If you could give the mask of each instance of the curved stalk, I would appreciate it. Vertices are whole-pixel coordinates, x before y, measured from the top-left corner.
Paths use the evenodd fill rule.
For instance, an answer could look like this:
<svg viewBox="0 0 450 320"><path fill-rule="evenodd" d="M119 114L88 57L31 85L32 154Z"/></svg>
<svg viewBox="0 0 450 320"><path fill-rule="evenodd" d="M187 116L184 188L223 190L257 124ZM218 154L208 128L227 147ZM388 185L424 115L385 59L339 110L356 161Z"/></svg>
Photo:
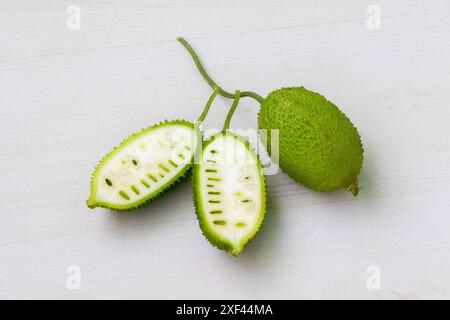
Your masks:
<svg viewBox="0 0 450 320"><path fill-rule="evenodd" d="M197 54L194 50L184 38L178 37L177 39L187 50L190 54L200 73L207 82L212 88L219 88L218 93L222 96L228 98L235 99L235 94L226 91L216 84L214 80L209 76L202 64ZM256 93L251 91L244 91L239 95L242 97L251 97L257 101L261 104L264 99L263 97Z"/></svg>
<svg viewBox="0 0 450 320"><path fill-rule="evenodd" d="M236 91L236 92L234 95L234 100L232 106L231 106L224 123L223 131L225 131L229 129L230 122L233 115L239 103L239 102L241 95L240 91Z"/></svg>
<svg viewBox="0 0 450 320"><path fill-rule="evenodd" d="M197 121L199 122L203 122L206 116L209 111L211 105L215 98L219 92L219 88L217 87L213 88L215 89L214 91L208 100L201 115L200 116Z"/></svg>

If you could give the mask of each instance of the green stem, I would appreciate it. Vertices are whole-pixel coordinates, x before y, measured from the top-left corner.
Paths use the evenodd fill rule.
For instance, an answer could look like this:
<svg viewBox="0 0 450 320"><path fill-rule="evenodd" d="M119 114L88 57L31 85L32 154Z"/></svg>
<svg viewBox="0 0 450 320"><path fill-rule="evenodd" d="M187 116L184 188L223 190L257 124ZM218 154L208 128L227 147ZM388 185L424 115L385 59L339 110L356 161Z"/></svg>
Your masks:
<svg viewBox="0 0 450 320"><path fill-rule="evenodd" d="M233 99L236 95L224 90L213 81L204 68L197 54L194 50L184 38L178 36L177 40L187 49L196 65L199 71L203 77L208 83L212 88L219 88L219 94L224 97ZM250 97L256 100L261 104L264 99L258 94L254 92L250 91L241 92L241 97Z"/></svg>
<svg viewBox="0 0 450 320"><path fill-rule="evenodd" d="M200 116L197 121L199 122L203 122L206 116L209 111L211 105L215 98L219 92L219 88L217 87L216 86L214 91L208 100L201 115Z"/></svg>
<svg viewBox="0 0 450 320"><path fill-rule="evenodd" d="M230 123L232 117L239 103L239 102L241 95L240 91L236 91L236 92L234 95L234 100L232 105L227 115L226 119L224 123L223 131L224 131L228 130Z"/></svg>

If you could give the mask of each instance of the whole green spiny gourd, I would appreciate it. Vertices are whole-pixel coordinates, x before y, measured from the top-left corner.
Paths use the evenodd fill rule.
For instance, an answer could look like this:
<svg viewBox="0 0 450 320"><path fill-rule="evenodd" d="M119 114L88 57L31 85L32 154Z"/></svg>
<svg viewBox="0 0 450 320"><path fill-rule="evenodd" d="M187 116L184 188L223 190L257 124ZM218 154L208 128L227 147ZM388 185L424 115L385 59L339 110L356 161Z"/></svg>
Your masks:
<svg viewBox="0 0 450 320"><path fill-rule="evenodd" d="M259 128L268 130L267 135L262 135L263 138L267 137L266 144L271 154L271 130L279 128L279 165L290 177L309 188L317 191L324 192L347 189L356 195L358 191L358 176L362 166L363 158L363 150L359 134L348 118L336 106L321 95L301 87L276 89L262 102L258 118Z"/></svg>

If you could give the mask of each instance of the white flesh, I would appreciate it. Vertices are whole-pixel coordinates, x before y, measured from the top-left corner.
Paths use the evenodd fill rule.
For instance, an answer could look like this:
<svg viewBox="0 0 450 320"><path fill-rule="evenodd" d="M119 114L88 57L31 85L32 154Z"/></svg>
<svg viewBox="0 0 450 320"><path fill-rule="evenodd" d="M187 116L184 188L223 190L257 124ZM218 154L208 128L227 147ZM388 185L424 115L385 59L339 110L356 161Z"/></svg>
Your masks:
<svg viewBox="0 0 450 320"><path fill-rule="evenodd" d="M194 129L186 126L176 124L162 126L141 134L137 139L133 140L112 156L99 168L97 173L95 202L124 205L141 200L174 178L186 165L190 164L195 149L194 142ZM113 184L108 186L106 178ZM124 192L129 199L123 196Z"/></svg>
<svg viewBox="0 0 450 320"><path fill-rule="evenodd" d="M235 246L244 245L250 236L257 231L261 222L262 208L262 180L256 157L246 147L244 143L232 135L220 135L203 149L201 166L199 171L201 187L201 203L209 229L213 230L221 237L226 239Z"/></svg>

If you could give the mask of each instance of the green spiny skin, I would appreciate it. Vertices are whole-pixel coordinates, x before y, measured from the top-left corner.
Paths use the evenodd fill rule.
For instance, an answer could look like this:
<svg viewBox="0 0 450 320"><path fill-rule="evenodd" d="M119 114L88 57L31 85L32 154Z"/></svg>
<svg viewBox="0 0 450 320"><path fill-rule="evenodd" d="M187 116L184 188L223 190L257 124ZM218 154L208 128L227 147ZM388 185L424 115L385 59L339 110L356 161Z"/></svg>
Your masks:
<svg viewBox="0 0 450 320"><path fill-rule="evenodd" d="M335 105L319 94L308 90L302 87L276 89L265 99L256 93L251 91L242 92L240 97L250 97L259 102L261 107L258 117L259 129L267 129L267 136L266 145L270 154L271 138L271 130L279 128L279 165L291 178L311 189L322 192L346 189L352 192L356 196L359 190L358 183L358 177L363 163L363 148L360 137L356 129L344 113L339 110ZM197 54L185 39L179 37L178 41L187 49L202 76L211 87L219 88L218 94L228 98L235 98L236 94L228 92L219 87L205 70ZM261 139L265 140L265 135L262 135Z"/></svg>
<svg viewBox="0 0 450 320"><path fill-rule="evenodd" d="M102 159L93 172L91 180L91 192L87 204L89 208L102 207L115 210L131 210L140 207L161 195L184 177L191 167L197 146L201 145L201 135L197 125L185 120L176 120L172 121L166 121L143 130L129 137ZM205 118L213 101L219 91L215 88L196 124L201 123Z"/></svg>
<svg viewBox="0 0 450 320"><path fill-rule="evenodd" d="M209 141L205 142L197 157L193 170L193 195L196 212L200 227L205 237L212 245L237 257L253 237L257 234L261 227L265 216L266 202L266 186L261 164L257 156L246 139L227 130L233 113L238 104L239 98L239 93L225 121L224 130L212 137Z"/></svg>
<svg viewBox="0 0 450 320"><path fill-rule="evenodd" d="M91 181L91 192L87 204L89 208L102 207L115 210L130 210L140 207L158 197L187 174L191 166L195 149L195 137L194 124L184 120L167 121L143 130L124 140L121 144L102 159L95 169Z"/></svg>
<svg viewBox="0 0 450 320"><path fill-rule="evenodd" d="M363 149L360 137L356 129L344 113L339 110L335 105L319 94L308 90L303 87L296 87L292 88L284 88L271 92L262 103L258 117L259 129L267 129L267 138L266 145L270 154L271 138L271 129L279 129L279 165L291 178L311 189L322 192L334 191L341 189L347 189L355 195L358 193L358 177L363 163Z"/></svg>

